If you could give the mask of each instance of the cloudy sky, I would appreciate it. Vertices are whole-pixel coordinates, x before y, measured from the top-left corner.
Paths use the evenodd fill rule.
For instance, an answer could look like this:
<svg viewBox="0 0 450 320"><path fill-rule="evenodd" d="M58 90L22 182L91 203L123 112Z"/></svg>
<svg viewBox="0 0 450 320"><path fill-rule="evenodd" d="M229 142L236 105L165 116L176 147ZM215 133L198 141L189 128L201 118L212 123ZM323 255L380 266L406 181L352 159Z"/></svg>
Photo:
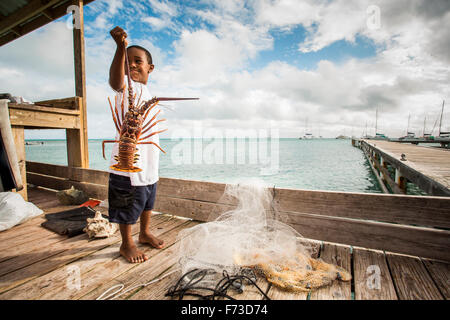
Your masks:
<svg viewBox="0 0 450 320"><path fill-rule="evenodd" d="M109 67L115 51L115 44L108 31L118 24L128 32L130 44L137 44L148 48L153 56L155 67L148 84L152 96L198 96L200 101L170 103L165 111L168 130L163 137L194 134L194 128L201 129L278 129L281 137L302 137L306 131L330 138L342 134L359 136L366 130L374 135L375 113L378 108L378 131L391 136L405 135L410 114L410 130L422 136L425 121L427 131L436 134L442 101L446 100L446 111L443 118L443 130L450 131L450 1L438 0L354 0L305 0L222 0L178 1L159 0L111 1L97 0L85 7L86 75L89 138L108 138L114 135L114 128L106 99L114 94L108 84ZM0 48L0 90L33 101L74 96L74 84L72 32L66 16ZM28 130L26 138L64 138L64 131Z"/></svg>

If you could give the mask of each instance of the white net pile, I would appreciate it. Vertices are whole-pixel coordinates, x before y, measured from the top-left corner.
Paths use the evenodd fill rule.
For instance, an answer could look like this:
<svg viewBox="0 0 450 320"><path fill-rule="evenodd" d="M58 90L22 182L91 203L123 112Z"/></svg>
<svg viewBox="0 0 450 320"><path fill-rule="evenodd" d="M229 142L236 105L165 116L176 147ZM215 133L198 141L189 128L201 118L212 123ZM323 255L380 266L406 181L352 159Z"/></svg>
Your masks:
<svg viewBox="0 0 450 320"><path fill-rule="evenodd" d="M204 286L212 285L223 276L224 269L228 274L237 274L242 267L249 267L261 272L268 281L284 289L295 291L304 291L324 285L337 278L345 281L344 270L311 258L314 246L307 241L294 229L281 221L280 215L273 207L273 198L271 190L261 183L252 182L248 184L227 185L224 194L218 203L226 204L233 203L233 206L223 205L223 209L210 215L209 221L181 231L179 235L179 262L182 273L185 274L195 269L202 270L210 270L210 276L202 279Z"/></svg>

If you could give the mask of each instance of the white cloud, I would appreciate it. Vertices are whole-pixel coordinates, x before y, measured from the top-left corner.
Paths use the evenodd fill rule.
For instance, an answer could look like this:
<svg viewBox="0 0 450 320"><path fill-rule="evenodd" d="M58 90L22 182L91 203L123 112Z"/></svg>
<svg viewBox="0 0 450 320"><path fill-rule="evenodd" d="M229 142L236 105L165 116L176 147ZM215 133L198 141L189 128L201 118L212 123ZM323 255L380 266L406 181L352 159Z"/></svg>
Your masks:
<svg viewBox="0 0 450 320"><path fill-rule="evenodd" d="M155 31L172 26L173 25L171 21L169 19L165 19L152 16L149 16L142 18L142 22L143 21L149 24Z"/></svg>
<svg viewBox="0 0 450 320"><path fill-rule="evenodd" d="M301 24L308 28L313 22L318 20L319 13L323 5L320 1L307 1L285 0L277 1L263 0L261 1L254 1L255 21L259 24L269 24L278 27L287 27L298 24Z"/></svg>
<svg viewBox="0 0 450 320"><path fill-rule="evenodd" d="M163 1L153 0L149 0L149 1L151 8L161 14L171 16L176 16L178 13L177 6L173 3L167 1L161 0Z"/></svg>

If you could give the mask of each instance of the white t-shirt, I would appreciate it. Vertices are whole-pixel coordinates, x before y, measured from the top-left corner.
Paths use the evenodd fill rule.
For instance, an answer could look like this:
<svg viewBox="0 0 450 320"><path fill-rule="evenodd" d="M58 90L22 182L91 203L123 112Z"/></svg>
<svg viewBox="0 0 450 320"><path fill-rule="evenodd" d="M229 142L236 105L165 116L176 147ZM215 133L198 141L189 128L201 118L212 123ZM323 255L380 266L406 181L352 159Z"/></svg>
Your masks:
<svg viewBox="0 0 450 320"><path fill-rule="evenodd" d="M143 170L139 172L127 172L117 171L110 168L109 167L108 172L123 176L129 176L133 186L143 186L156 183L159 179L158 168L159 170L159 155L161 151L154 145L150 144L138 144L136 153L139 154L138 160L134 165ZM150 100L152 98L146 85L131 80L133 91L136 95L135 101L138 102L139 96L141 102ZM110 162L110 166L118 163L114 158L118 153L119 143L114 143L113 146ZM127 86L125 89L124 114L128 111L128 83L127 76L125 76L125 82ZM120 107L122 100L123 92L116 92L116 97L119 108L118 107L120 122L122 123L122 119ZM150 121L159 109L156 105L149 113L144 122L143 127ZM159 133L149 138L146 138L143 142L153 141L159 145ZM141 135L142 138L155 131L159 131L159 124L157 124L148 131ZM161 118L162 111L153 121L154 122ZM116 133L116 140L119 140L120 133ZM114 100L110 101L114 104Z"/></svg>

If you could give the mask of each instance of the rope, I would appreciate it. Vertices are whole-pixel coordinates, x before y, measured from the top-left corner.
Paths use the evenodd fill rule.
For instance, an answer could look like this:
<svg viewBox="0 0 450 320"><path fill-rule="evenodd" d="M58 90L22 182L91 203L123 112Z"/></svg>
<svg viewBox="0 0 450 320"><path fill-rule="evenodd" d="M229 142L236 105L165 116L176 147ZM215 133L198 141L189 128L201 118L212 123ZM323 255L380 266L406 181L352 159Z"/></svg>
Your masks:
<svg viewBox="0 0 450 320"><path fill-rule="evenodd" d="M170 272L159 278L153 280L149 282L142 284L136 285L130 288L119 294L118 293L122 291L125 286L124 284L119 284L111 287L100 295L96 300L107 300L109 297L112 300L116 299L126 293L134 289L141 287L145 287L149 285L162 280L172 274L179 271L181 269L177 269ZM120 287L121 288L117 290L110 294L105 297L104 296L110 291L116 288L116 287Z"/></svg>
<svg viewBox="0 0 450 320"><path fill-rule="evenodd" d="M165 295L173 298L177 297L181 300L187 295L197 297L204 300L214 300L218 297L225 298L231 300L237 300L226 293L230 287L239 293L243 293L244 281L246 279L248 283L256 287L261 294L268 300L271 300L266 294L256 283L256 276L252 269L242 269L240 274L237 274L230 276L226 270L222 271L223 278L219 280L214 288L210 288L201 286L196 286L196 284L202 281L208 273L215 271L212 269L192 269L181 277L174 286L170 287ZM194 291L196 290L203 290L211 292L211 294L201 294ZM182 284L185 280L192 273L192 278L186 282L186 284ZM250 276L246 275L245 272L251 272Z"/></svg>

